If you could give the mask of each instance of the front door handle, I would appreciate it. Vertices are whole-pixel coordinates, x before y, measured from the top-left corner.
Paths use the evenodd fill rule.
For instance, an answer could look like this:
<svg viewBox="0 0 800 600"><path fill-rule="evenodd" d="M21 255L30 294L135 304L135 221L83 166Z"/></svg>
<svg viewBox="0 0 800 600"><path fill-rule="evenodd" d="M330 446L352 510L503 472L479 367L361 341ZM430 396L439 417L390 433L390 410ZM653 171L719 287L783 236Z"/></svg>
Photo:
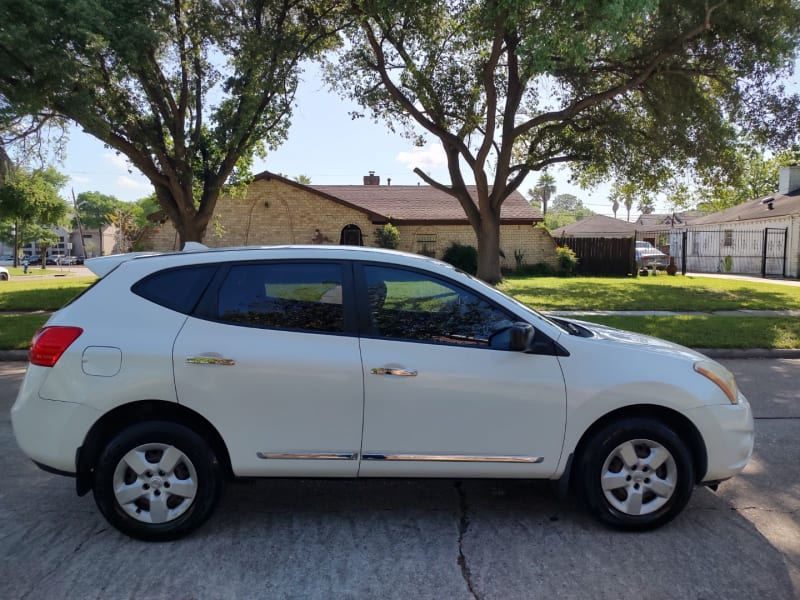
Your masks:
<svg viewBox="0 0 800 600"><path fill-rule="evenodd" d="M371 374L378 375L387 375L409 377L413 377L417 376L417 371L408 369L400 368L371 368Z"/></svg>
<svg viewBox="0 0 800 600"><path fill-rule="evenodd" d="M191 356L186 358L186 362L189 364L206 365L214 365L231 366L235 365L235 360L218 356L208 355L202 355L198 356Z"/></svg>

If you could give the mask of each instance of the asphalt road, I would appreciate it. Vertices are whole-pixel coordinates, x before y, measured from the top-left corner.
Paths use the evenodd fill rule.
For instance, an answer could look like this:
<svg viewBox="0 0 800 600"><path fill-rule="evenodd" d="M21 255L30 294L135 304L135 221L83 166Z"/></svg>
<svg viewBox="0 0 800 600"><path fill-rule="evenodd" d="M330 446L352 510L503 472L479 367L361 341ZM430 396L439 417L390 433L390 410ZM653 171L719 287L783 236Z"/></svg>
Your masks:
<svg viewBox="0 0 800 600"><path fill-rule="evenodd" d="M726 360L755 409L757 436L754 458L743 474L713 492L698 487L687 510L677 520L656 532L633 534L614 532L592 521L574 500L558 501L545 483L512 481L330 481L280 480L237 483L228 487L218 512L201 530L183 541L159 544L132 541L108 527L90 497L77 498L72 480L41 472L19 452L11 431L8 412L25 368L21 363L0 364L0 599L266 599L279 598L550 599L554 598L631 599L796 599L800 593L800 360Z"/></svg>

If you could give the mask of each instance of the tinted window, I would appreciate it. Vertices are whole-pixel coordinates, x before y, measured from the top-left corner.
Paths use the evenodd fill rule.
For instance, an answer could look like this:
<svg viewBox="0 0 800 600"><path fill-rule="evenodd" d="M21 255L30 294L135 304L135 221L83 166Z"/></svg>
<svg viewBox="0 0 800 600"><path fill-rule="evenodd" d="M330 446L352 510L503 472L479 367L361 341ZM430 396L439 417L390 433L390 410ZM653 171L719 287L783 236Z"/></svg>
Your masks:
<svg viewBox="0 0 800 600"><path fill-rule="evenodd" d="M373 333L382 337L468 345L489 346L489 336L494 332L513 323L513 319L506 313L472 292L420 273L387 267L367 266L365 270L368 296Z"/></svg>
<svg viewBox="0 0 800 600"><path fill-rule="evenodd" d="M133 292L153 302L185 314L191 313L217 269L217 265L201 265L161 271L149 276L137 283L132 288Z"/></svg>
<svg viewBox="0 0 800 600"><path fill-rule="evenodd" d="M260 327L309 330L324 332L341 332L344 328L344 313L342 303L342 270L339 264L309 264L288 263L284 264L267 264L237 265L232 267L221 287L218 298L217 318L225 321Z"/></svg>

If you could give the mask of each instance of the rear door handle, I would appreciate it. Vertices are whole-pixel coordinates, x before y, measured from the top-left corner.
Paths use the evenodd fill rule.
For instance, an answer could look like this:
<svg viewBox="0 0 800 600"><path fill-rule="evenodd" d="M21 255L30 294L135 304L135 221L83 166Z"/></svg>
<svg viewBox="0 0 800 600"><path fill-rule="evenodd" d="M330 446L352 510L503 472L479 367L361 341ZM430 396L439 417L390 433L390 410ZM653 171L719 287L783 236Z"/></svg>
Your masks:
<svg viewBox="0 0 800 600"><path fill-rule="evenodd" d="M409 377L413 377L417 376L417 371L408 369L400 368L371 368L371 374L378 375L387 375Z"/></svg>

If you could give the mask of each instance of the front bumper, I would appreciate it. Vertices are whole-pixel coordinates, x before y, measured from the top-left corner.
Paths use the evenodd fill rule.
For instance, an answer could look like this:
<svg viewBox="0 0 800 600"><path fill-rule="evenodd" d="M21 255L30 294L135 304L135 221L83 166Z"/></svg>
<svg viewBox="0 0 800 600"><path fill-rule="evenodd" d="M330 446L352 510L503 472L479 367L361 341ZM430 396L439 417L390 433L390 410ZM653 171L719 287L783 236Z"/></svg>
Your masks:
<svg viewBox="0 0 800 600"><path fill-rule="evenodd" d="M693 410L689 416L697 426L705 442L707 454L707 469L700 481L701 483L722 481L738 474L745 468L753 452L754 440L754 427L752 410L745 396L739 391L739 404L705 406Z"/></svg>

